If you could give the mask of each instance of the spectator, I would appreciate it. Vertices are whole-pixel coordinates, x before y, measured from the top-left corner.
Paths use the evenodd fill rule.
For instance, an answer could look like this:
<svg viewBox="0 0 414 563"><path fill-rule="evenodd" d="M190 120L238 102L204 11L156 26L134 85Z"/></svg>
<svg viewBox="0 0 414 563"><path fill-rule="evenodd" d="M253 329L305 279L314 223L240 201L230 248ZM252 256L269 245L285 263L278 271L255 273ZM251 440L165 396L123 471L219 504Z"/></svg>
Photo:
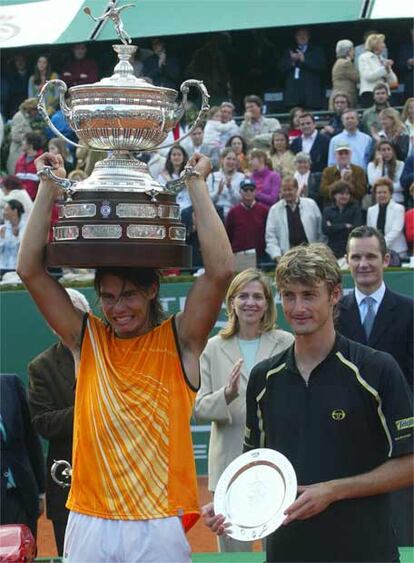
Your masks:
<svg viewBox="0 0 414 563"><path fill-rule="evenodd" d="M143 75L144 69L144 62L149 56L153 55L153 51L150 49L138 47L134 55L131 57L130 62L132 64L134 71L134 75L138 78L145 78L144 73Z"/></svg>
<svg viewBox="0 0 414 563"><path fill-rule="evenodd" d="M350 146L344 143L336 145L335 154L336 164L325 168L322 174L320 190L322 196L325 201L331 199L330 187L335 182L342 180L350 184L351 188L351 195L354 200L360 203L367 191L367 182L364 170L359 166L352 164L352 150Z"/></svg>
<svg viewBox="0 0 414 563"><path fill-rule="evenodd" d="M177 59L168 55L167 54L165 45L162 39L158 38L154 38L152 41L152 49L154 54L148 57L144 62L144 76L151 78L153 85L176 89L179 75L179 67Z"/></svg>
<svg viewBox="0 0 414 563"><path fill-rule="evenodd" d="M0 178L1 189L0 196L0 206L1 210L0 215L0 222L3 216L3 210L5 202L12 200L17 200L22 204L24 213L27 219L33 207L33 202L18 176L10 175Z"/></svg>
<svg viewBox="0 0 414 563"><path fill-rule="evenodd" d="M211 198L216 207L221 207L225 218L231 207L240 202L240 184L245 175L237 171L237 158L234 152L231 148L225 148L221 154L221 161L219 171L211 173L207 179L207 184Z"/></svg>
<svg viewBox="0 0 414 563"><path fill-rule="evenodd" d="M83 147L78 147L76 150L76 155L77 167L85 172L88 177L90 176L94 169L96 163L108 157L108 151L91 150L86 146Z"/></svg>
<svg viewBox="0 0 414 563"><path fill-rule="evenodd" d="M315 200L319 205L320 199L319 193L320 187L320 178L321 176L319 172L315 173L311 172L312 162L310 156L304 152L296 153L295 160L295 168L294 177L298 185L298 197L310 197Z"/></svg>
<svg viewBox="0 0 414 563"><path fill-rule="evenodd" d="M226 325L217 336L210 338L200 360L201 384L196 400L194 413L197 420L213 423L210 438L208 472L208 488L214 493L220 475L235 458L242 453L246 411L245 398L247 384L251 370L255 364L271 355L279 353L290 345L293 339L291 334L275 328L276 314L271 285L268 277L258 270L248 269L238 274L231 283L226 296L226 304L228 319ZM252 543L239 541L222 535L218 540L220 552L252 551Z"/></svg>
<svg viewBox="0 0 414 563"><path fill-rule="evenodd" d="M396 203L392 200L393 184L389 178L380 178L373 184L373 194L377 204L370 207L367 212L367 226L376 228L384 236L388 251L394 251L400 258L404 258L407 254L407 245L404 234L404 221L405 211L404 206Z"/></svg>
<svg viewBox="0 0 414 563"><path fill-rule="evenodd" d="M234 110L234 106L231 102L223 101L220 106L221 116L221 122L220 137L219 141L220 145L220 150L224 148L231 137L239 134L239 128L235 121L233 117Z"/></svg>
<svg viewBox="0 0 414 563"><path fill-rule="evenodd" d="M414 96L413 86L414 80L414 74L413 70L414 66L414 28L412 27L410 31L411 40L400 45L397 61L399 70L400 70L402 81L404 85L404 95L406 98Z"/></svg>
<svg viewBox="0 0 414 563"><path fill-rule="evenodd" d="M20 104L19 110L13 117L11 123L11 141L7 163L7 170L9 174L14 174L16 162L22 153L22 147L25 133L33 132L35 125L35 121L38 116L37 107L37 98L32 98L26 100Z"/></svg>
<svg viewBox="0 0 414 563"><path fill-rule="evenodd" d="M368 164L367 172L369 185L372 187L379 178L387 177L392 181L393 189L392 199L397 203L404 204L405 199L403 190L400 183L400 178L404 167L404 163L396 158L395 147L388 141L380 141L376 148L375 155L373 161Z"/></svg>
<svg viewBox="0 0 414 563"><path fill-rule="evenodd" d="M351 107L356 107L357 103L357 85L359 77L358 72L353 64L354 54L354 46L351 40L344 39L337 42L336 47L336 53L337 59L332 69L332 93L331 100L337 92L345 94L348 98Z"/></svg>
<svg viewBox="0 0 414 563"><path fill-rule="evenodd" d="M388 86L396 84L398 80L392 69L393 63L392 59L384 59L381 55L385 47L385 36L382 34L370 34L365 43L365 51L359 56L358 67L360 78L360 85L359 90L361 106L366 109L373 104L373 91L374 87L378 82L382 82Z"/></svg>
<svg viewBox="0 0 414 563"><path fill-rule="evenodd" d="M254 180L256 187L256 200L269 208L279 199L280 181L280 175L272 170L272 167L270 159L267 153L260 149L252 149L249 154L250 170L250 177Z"/></svg>
<svg viewBox="0 0 414 563"><path fill-rule="evenodd" d="M74 182L80 182L88 178L87 177L86 173L82 170L77 168L71 171L68 175L68 179L73 181Z"/></svg>
<svg viewBox="0 0 414 563"><path fill-rule="evenodd" d="M20 51L13 56L12 63L12 67L8 73L7 72L10 92L9 100L5 109L5 116L8 118L14 115L18 111L20 104L24 102L27 98L28 83L30 76L30 72L27 65L27 58L25 54Z"/></svg>
<svg viewBox="0 0 414 563"><path fill-rule="evenodd" d="M98 79L98 67L94 59L87 57L87 47L85 43L77 43L71 46L72 56L72 60L65 65L62 73L62 77L68 88L79 85L95 83Z"/></svg>
<svg viewBox="0 0 414 563"><path fill-rule="evenodd" d="M406 130L410 140L408 153L409 155L414 148L414 97L410 97L405 102L401 117L401 121L405 124Z"/></svg>
<svg viewBox="0 0 414 563"><path fill-rule="evenodd" d="M186 151L179 145L174 145L169 151L166 158L165 167L161 174L159 175L157 180L162 186L166 186L168 182L180 178L181 174L184 170L186 163L187 165L188 157ZM187 188L185 187L177 194L176 201L179 205L181 210L190 205L191 205L191 200Z"/></svg>
<svg viewBox="0 0 414 563"><path fill-rule="evenodd" d="M310 34L307 29L302 28L295 31L295 45L285 50L282 56L280 64L280 69L283 74L285 79L284 98L284 103L286 107L298 106L299 105L311 109L322 109L324 102L323 97L322 80L322 76L326 66L326 62L324 53L322 49L309 43Z"/></svg>
<svg viewBox="0 0 414 563"><path fill-rule="evenodd" d="M23 146L22 144L23 153L16 162L15 170L15 174L21 181L24 187L33 201L34 201L38 190L39 180L34 162L36 158L43 153L42 147L43 143L42 137L37 133L27 133L24 137Z"/></svg>
<svg viewBox="0 0 414 563"><path fill-rule="evenodd" d="M414 152L411 152L405 162L404 167L400 179L400 183L404 191L406 204L409 200L409 190L411 186L414 182ZM412 195L411 197L411 203L412 201Z"/></svg>
<svg viewBox="0 0 414 563"><path fill-rule="evenodd" d="M212 106L209 111L207 115L207 119L204 130L204 143L209 146L220 149L220 138L221 130L220 132L221 122L221 110L219 106Z"/></svg>
<svg viewBox="0 0 414 563"><path fill-rule="evenodd" d="M377 83L373 89L373 106L367 109L363 112L362 123L362 128L364 132L371 136L378 134L382 127L381 125L380 114L383 109L390 107L389 98L389 91L387 86L383 83Z"/></svg>
<svg viewBox="0 0 414 563"><path fill-rule="evenodd" d="M335 255L337 259L344 258L346 251L346 245L350 231L355 227L362 225L362 216L360 206L356 203L351 201L352 193L352 185L344 180L339 180L330 185L330 192L332 205L324 208L322 218L322 231L327 237L327 243Z"/></svg>
<svg viewBox="0 0 414 563"><path fill-rule="evenodd" d="M51 117L50 119L55 128L67 139L71 141L76 143L78 142L78 138L75 132L69 125L64 115L62 110L59 108ZM48 126L45 130L45 134L48 139L52 139L56 136L56 132L54 131ZM74 146L67 144L74 156L76 154L76 150Z"/></svg>
<svg viewBox="0 0 414 563"><path fill-rule="evenodd" d="M322 240L321 222L322 218L318 206L312 199L304 197L298 198L298 185L296 179L291 176L286 176L282 179L281 188L281 200L271 207L268 216L266 227L266 251L273 260L277 260L290 248L298 245Z"/></svg>
<svg viewBox="0 0 414 563"><path fill-rule="evenodd" d="M297 106L292 108L289 112L289 130L288 132L290 144L296 137L300 137L302 133L300 129L299 120L300 115L305 112L302 107Z"/></svg>
<svg viewBox="0 0 414 563"><path fill-rule="evenodd" d="M75 161L72 155L68 149L66 142L61 138L55 137L50 139L48 143L48 151L55 155L60 154L63 159L65 168L68 174L75 169Z"/></svg>
<svg viewBox="0 0 414 563"><path fill-rule="evenodd" d="M200 242L198 236L197 224L195 215L192 206L188 206L182 210L181 215L181 219L186 228L186 241L188 245L192 248L192 268L200 269L203 268L203 263L201 251Z"/></svg>
<svg viewBox="0 0 414 563"><path fill-rule="evenodd" d="M293 175L295 170L295 156L289 149L289 137L287 131L281 130L274 133L273 132L270 150L270 156L273 169L275 171L282 177L286 174Z"/></svg>
<svg viewBox="0 0 414 563"><path fill-rule="evenodd" d="M279 120L275 118L267 118L262 115L263 102L261 98L255 95L249 95L244 98L244 104L245 110L244 119L240 127L240 134L249 146L250 147L269 149L271 143L271 139L273 132L280 129L281 127Z"/></svg>
<svg viewBox="0 0 414 563"><path fill-rule="evenodd" d="M302 113L299 117L299 125L302 133L301 136L294 139L291 145L291 149L294 154L301 152L309 154L312 163L311 172L321 172L326 167L327 163L329 143L329 137L328 137L317 131L314 115L310 113Z"/></svg>
<svg viewBox="0 0 414 563"><path fill-rule="evenodd" d="M330 136L330 137L342 132L343 128L342 117L343 110L344 111L350 107L348 96L338 91L331 97L334 113L330 119L328 123L321 131L323 133Z"/></svg>
<svg viewBox="0 0 414 563"><path fill-rule="evenodd" d="M409 253L411 257L414 255L414 207L405 212L405 235L409 249ZM414 184L412 184L410 190L411 199L413 198L414 192Z"/></svg>
<svg viewBox="0 0 414 563"><path fill-rule="evenodd" d="M209 157L211 161L214 170L217 170L219 166L220 156L220 151L218 147L212 144L208 144L204 142L204 128L200 125L195 127L188 137L182 142L182 146L186 151L189 157L196 153L205 155Z"/></svg>
<svg viewBox="0 0 414 563"><path fill-rule="evenodd" d="M359 69L359 58L362 53L366 51L366 41L370 35L378 35L378 31L372 30L367 30L363 35L363 42L355 47L355 52L354 63L357 69ZM380 55L382 58L387 59L388 57L388 50L384 43L384 48Z"/></svg>
<svg viewBox="0 0 414 563"><path fill-rule="evenodd" d="M1 398L0 407L1 457L1 507L0 524L24 524L29 527L34 537L37 537L37 521L44 509L45 475L44 458L41 443L31 423L25 390L17 375L1 373L0 378L0 394Z"/></svg>
<svg viewBox="0 0 414 563"><path fill-rule="evenodd" d="M246 143L242 137L238 135L235 135L228 140L226 147L231 147L235 153L238 161L238 170L244 173L248 168L249 165L247 155L248 148Z"/></svg>
<svg viewBox="0 0 414 563"><path fill-rule="evenodd" d="M0 226L0 278L7 272L16 270L17 257L21 240L26 226L26 219L23 206L18 200L10 200L5 203L3 212L4 218L4 224Z"/></svg>
<svg viewBox="0 0 414 563"><path fill-rule="evenodd" d="M344 144L349 145L352 151L352 163L366 170L368 163L372 147L372 140L370 136L362 132L358 129L359 119L357 111L353 109L348 109L343 112L342 117L342 121L345 129L340 133L331 138L329 145L329 150L328 165L331 166L335 164L335 155L336 147Z"/></svg>
<svg viewBox="0 0 414 563"><path fill-rule="evenodd" d="M268 207L256 201L256 186L254 180L247 178L240 183L240 188L241 202L233 206L229 211L226 220L226 230L234 253L248 250L255 249L257 262L258 266L266 260L265 249L265 233L266 221L269 209Z"/></svg>
<svg viewBox="0 0 414 563"><path fill-rule="evenodd" d="M47 518L52 521L58 555L63 557L63 544L66 525L69 513L65 506L70 488L63 488L54 482L50 472L52 464L57 460L65 460L72 464L73 420L75 393L75 367L72 354L59 338L57 343L48 348L30 362L28 368L29 384L29 404L32 424L41 437L48 441L46 488L46 510ZM71 288L66 290L74 306L79 310L85 313L90 312L89 304L85 296L77 290Z"/></svg>
<svg viewBox="0 0 414 563"><path fill-rule="evenodd" d="M389 107L382 110L380 114L380 119L382 128L377 135L373 136L378 143L381 140L386 140L390 142L394 145L395 150L398 160L404 161L407 158L410 140L405 127L400 118L399 112L393 108Z"/></svg>
<svg viewBox="0 0 414 563"><path fill-rule="evenodd" d="M36 63L33 75L29 78L28 87L28 98L34 98L38 96L43 87L48 81L58 79L59 77L57 73L52 71L49 56L44 54L39 56ZM58 95L56 89L49 85L44 100L47 112L50 116L55 112L58 106Z"/></svg>

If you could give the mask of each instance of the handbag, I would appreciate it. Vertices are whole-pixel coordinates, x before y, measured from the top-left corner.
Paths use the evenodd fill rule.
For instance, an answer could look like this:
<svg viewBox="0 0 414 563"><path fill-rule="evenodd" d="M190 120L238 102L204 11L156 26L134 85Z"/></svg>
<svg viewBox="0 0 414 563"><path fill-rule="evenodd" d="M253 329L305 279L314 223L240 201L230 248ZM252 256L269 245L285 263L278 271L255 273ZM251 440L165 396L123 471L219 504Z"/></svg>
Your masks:
<svg viewBox="0 0 414 563"><path fill-rule="evenodd" d="M398 89L399 85L399 82L396 74L392 71L388 73L386 77L387 83L390 89L390 90L394 90Z"/></svg>

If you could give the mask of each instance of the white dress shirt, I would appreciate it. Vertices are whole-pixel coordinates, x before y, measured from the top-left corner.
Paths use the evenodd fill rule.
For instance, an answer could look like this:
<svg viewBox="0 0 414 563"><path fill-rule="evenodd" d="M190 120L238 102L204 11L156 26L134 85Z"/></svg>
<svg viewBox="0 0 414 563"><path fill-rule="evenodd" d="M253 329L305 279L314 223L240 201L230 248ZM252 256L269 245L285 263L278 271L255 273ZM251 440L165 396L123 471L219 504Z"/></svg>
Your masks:
<svg viewBox="0 0 414 563"><path fill-rule="evenodd" d="M368 306L365 300L365 298L369 296L374 300L373 305L374 311L376 315L384 297L386 289L385 283L383 281L379 288L371 294L367 295L363 293L355 286L355 298L358 305L361 322L362 325L368 310Z"/></svg>
<svg viewBox="0 0 414 563"><path fill-rule="evenodd" d="M309 154L311 150L318 133L316 129L312 135L308 137L302 136L302 152Z"/></svg>

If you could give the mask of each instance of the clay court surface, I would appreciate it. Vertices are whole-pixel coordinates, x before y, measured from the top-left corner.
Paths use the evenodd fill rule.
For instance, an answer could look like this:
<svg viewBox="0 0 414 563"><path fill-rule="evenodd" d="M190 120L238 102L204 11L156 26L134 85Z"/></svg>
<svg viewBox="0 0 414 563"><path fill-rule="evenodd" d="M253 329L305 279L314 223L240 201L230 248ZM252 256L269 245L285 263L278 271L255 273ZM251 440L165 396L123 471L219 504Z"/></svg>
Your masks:
<svg viewBox="0 0 414 563"><path fill-rule="evenodd" d="M190 531L188 536L193 552L216 552L217 548L215 536L205 526L200 519L195 526ZM39 521L38 536L38 557L49 557L57 555L54 538L52 525L50 521L43 515ZM207 477L199 477L198 480L200 504L205 504L211 500L211 495L207 489Z"/></svg>

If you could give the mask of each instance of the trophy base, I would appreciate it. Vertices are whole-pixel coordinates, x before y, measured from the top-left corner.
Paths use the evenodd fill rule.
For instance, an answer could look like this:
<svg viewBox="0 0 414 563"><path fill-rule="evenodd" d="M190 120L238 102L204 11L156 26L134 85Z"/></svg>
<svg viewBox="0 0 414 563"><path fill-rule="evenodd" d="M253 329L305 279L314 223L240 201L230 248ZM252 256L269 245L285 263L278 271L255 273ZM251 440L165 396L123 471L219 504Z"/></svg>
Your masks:
<svg viewBox="0 0 414 563"><path fill-rule="evenodd" d="M192 248L187 245L170 245L151 243L133 242L123 243L119 242L81 243L51 243L46 246L46 264L50 267L96 268L101 266L163 268L192 268Z"/></svg>

